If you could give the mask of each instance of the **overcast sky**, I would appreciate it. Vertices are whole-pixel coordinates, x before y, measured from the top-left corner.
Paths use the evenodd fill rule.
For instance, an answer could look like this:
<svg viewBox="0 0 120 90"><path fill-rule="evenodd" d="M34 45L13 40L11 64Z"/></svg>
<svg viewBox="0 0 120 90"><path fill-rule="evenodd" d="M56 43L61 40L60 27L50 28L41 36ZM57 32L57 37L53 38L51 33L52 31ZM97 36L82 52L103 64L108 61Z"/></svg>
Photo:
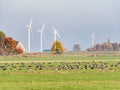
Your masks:
<svg viewBox="0 0 120 90"><path fill-rule="evenodd" d="M111 42L120 42L120 0L0 0L0 29L4 31L8 37L9 36L10 36L17 40L21 41L26 49L27 51L27 30L25 27L29 22L31 17L33 16L33 23L32 25L33 37L31 37L31 51L35 52L39 52L40 50L40 36L37 30L40 29L44 21L46 22L45 29L44 31L46 36L46 42L44 39L43 48L46 49L50 49L52 45L53 41L53 31L51 27L53 25L54 25L60 34L62 38L56 38L59 40L63 43L63 46L69 50L72 50L74 44L80 44L83 51L84 50L90 47L91 47L91 39L90 37L92 32L94 31L95 35L95 44L100 43L106 42L108 37L109 39L110 37Z"/></svg>

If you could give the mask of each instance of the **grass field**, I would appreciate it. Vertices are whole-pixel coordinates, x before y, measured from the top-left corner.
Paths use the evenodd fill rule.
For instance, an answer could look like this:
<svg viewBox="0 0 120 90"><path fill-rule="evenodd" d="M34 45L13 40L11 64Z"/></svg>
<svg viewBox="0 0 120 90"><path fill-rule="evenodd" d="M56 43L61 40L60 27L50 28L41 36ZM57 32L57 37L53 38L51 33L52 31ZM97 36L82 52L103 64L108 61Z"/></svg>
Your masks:
<svg viewBox="0 0 120 90"><path fill-rule="evenodd" d="M120 90L120 72L119 70L111 71L105 71L89 70L85 70L77 71L73 70L71 71L37 71L27 72L23 71L15 72L14 71L10 72L9 71L3 72L0 73L0 90Z"/></svg>
<svg viewBox="0 0 120 90"><path fill-rule="evenodd" d="M0 90L120 90L120 56L118 55L102 55L93 56L91 55L80 55L76 54L72 55L68 54L70 55L42 55L14 56L1 56L0 59Z"/></svg>

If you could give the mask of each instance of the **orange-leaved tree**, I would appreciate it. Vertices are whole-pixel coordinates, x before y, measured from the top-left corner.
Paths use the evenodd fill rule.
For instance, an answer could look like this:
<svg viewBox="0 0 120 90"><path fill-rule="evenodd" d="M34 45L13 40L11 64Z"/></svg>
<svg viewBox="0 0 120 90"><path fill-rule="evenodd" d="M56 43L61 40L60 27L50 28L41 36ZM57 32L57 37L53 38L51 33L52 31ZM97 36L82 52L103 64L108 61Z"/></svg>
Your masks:
<svg viewBox="0 0 120 90"><path fill-rule="evenodd" d="M51 48L51 53L56 54L62 54L64 52L64 48L62 44L62 42L56 40L53 44Z"/></svg>
<svg viewBox="0 0 120 90"><path fill-rule="evenodd" d="M1 42L1 46L5 49L10 51L14 51L16 47L16 41L11 37L6 37L8 38L4 38Z"/></svg>

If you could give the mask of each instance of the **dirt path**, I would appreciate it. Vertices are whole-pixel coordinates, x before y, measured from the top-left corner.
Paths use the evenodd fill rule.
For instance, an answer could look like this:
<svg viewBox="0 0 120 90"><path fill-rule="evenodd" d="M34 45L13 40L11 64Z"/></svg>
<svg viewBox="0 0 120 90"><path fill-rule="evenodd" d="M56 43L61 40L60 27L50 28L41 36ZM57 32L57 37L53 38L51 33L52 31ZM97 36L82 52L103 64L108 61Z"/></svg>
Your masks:
<svg viewBox="0 0 120 90"><path fill-rule="evenodd" d="M48 62L92 62L93 61L98 62L102 61L103 62L114 62L118 61L116 62L120 61L120 60L64 60L54 61L56 60L52 61L45 61L41 60L43 61L0 61L0 63L23 63L21 62L26 63L28 63L37 62L35 63L39 62L37 63Z"/></svg>

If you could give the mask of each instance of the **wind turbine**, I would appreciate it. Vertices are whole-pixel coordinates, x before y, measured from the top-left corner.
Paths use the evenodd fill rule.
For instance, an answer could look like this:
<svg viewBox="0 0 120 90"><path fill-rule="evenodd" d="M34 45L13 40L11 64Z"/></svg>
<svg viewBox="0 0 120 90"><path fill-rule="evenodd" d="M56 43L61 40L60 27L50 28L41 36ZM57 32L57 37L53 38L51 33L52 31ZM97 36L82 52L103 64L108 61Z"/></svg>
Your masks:
<svg viewBox="0 0 120 90"><path fill-rule="evenodd" d="M94 45L94 38L95 40L94 32L92 32L91 38L91 42L92 48Z"/></svg>
<svg viewBox="0 0 120 90"><path fill-rule="evenodd" d="M32 16L31 19L29 23L26 27L28 30L28 51L30 54L30 34L32 31Z"/></svg>
<svg viewBox="0 0 120 90"><path fill-rule="evenodd" d="M45 22L40 30L37 31L40 32L40 51L43 52L43 41L44 31L43 33L45 24Z"/></svg>
<svg viewBox="0 0 120 90"><path fill-rule="evenodd" d="M61 38L60 34L58 32L53 25L52 27L54 31L53 30L54 37L54 41L58 40L56 39L57 35L60 39Z"/></svg>

